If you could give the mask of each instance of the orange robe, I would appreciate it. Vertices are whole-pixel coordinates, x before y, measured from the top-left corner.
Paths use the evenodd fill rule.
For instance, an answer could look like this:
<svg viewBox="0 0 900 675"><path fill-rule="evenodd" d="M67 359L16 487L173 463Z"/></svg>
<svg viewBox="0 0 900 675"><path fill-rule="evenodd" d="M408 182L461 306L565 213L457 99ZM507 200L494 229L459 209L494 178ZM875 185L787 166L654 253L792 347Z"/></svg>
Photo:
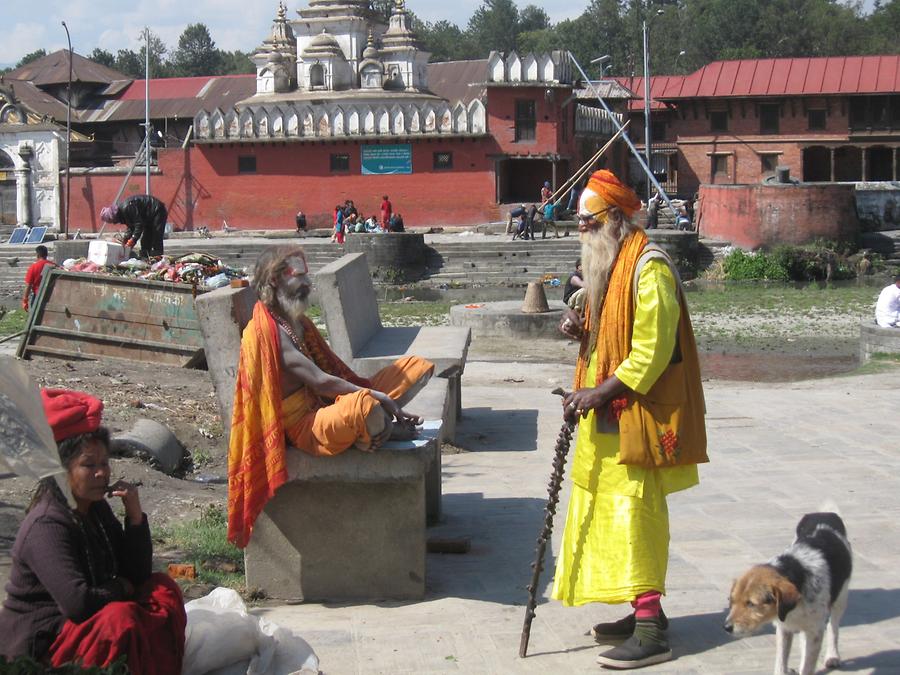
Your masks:
<svg viewBox="0 0 900 675"><path fill-rule="evenodd" d="M416 356L404 357L378 372L371 380L359 377L332 351L312 322L304 316L302 352L323 371L364 388L353 393L339 396L333 400L320 397L305 386L282 399L280 335L276 324L266 306L257 301L252 319L243 332L233 408L228 458L229 474L228 539L241 549L248 544L255 520L275 491L287 481L286 454L287 441L297 448L315 456L327 456L339 454L358 441L371 441L364 420L379 403L368 389L380 391L395 399L432 374L434 366L431 362Z"/></svg>

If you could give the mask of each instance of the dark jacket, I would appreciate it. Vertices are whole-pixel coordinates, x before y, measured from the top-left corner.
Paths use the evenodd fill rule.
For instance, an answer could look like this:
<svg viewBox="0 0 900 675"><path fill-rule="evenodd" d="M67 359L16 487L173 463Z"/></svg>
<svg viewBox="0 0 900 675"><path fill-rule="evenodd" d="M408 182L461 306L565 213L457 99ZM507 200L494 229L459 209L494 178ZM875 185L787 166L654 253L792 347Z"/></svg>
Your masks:
<svg viewBox="0 0 900 675"><path fill-rule="evenodd" d="M167 210L163 202L157 198L149 195L136 195L126 199L120 204L117 221L126 225L126 239L141 240L145 228L150 228L161 231L165 228L167 216Z"/></svg>
<svg viewBox="0 0 900 675"><path fill-rule="evenodd" d="M7 596L0 613L0 654L10 659L25 654L39 659L45 656L67 619L77 623L86 620L110 602L127 599L118 577L125 577L136 587L148 579L152 571L152 543L146 517L139 526L122 526L105 500L93 503L87 517L77 519L72 511L51 496L47 494L27 515L18 532L12 551L12 567L6 588Z"/></svg>

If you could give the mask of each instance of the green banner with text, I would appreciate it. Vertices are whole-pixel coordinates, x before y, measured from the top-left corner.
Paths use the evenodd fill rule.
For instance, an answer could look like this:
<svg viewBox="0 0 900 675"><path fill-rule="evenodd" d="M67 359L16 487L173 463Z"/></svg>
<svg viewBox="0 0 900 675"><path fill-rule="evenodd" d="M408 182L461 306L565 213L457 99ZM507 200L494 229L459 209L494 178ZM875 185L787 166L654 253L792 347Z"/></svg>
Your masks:
<svg viewBox="0 0 900 675"><path fill-rule="evenodd" d="M406 174L412 174L412 144L393 144L391 145L365 145L361 147L361 166L363 175Z"/></svg>

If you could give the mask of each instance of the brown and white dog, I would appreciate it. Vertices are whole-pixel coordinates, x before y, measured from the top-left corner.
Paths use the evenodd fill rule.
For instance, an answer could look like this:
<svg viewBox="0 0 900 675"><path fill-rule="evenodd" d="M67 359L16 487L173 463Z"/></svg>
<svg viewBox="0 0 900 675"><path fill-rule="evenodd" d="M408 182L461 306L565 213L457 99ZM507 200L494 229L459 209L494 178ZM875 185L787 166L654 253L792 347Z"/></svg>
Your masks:
<svg viewBox="0 0 900 675"><path fill-rule="evenodd" d="M838 646L839 623L847 605L849 581L852 569L852 555L843 521L835 512L819 512L805 515L798 524L795 541L781 554L765 564L755 566L734 582L730 596L730 609L724 624L724 629L738 637L751 634L766 623L773 622L776 629L776 646L775 675L789 675L788 660L794 634L800 632L805 637L799 675L813 675L824 638L827 634L825 667L834 669L840 665Z"/></svg>

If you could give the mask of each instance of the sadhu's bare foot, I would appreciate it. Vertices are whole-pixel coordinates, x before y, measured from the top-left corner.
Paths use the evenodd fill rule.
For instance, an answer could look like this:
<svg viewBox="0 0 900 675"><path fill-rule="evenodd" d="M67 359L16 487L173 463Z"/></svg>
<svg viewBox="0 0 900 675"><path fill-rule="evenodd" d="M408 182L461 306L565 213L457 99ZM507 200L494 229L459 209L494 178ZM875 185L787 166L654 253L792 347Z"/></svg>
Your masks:
<svg viewBox="0 0 900 675"><path fill-rule="evenodd" d="M418 437L418 431L413 420L405 420L394 423L390 436L390 440L403 441L408 441Z"/></svg>

